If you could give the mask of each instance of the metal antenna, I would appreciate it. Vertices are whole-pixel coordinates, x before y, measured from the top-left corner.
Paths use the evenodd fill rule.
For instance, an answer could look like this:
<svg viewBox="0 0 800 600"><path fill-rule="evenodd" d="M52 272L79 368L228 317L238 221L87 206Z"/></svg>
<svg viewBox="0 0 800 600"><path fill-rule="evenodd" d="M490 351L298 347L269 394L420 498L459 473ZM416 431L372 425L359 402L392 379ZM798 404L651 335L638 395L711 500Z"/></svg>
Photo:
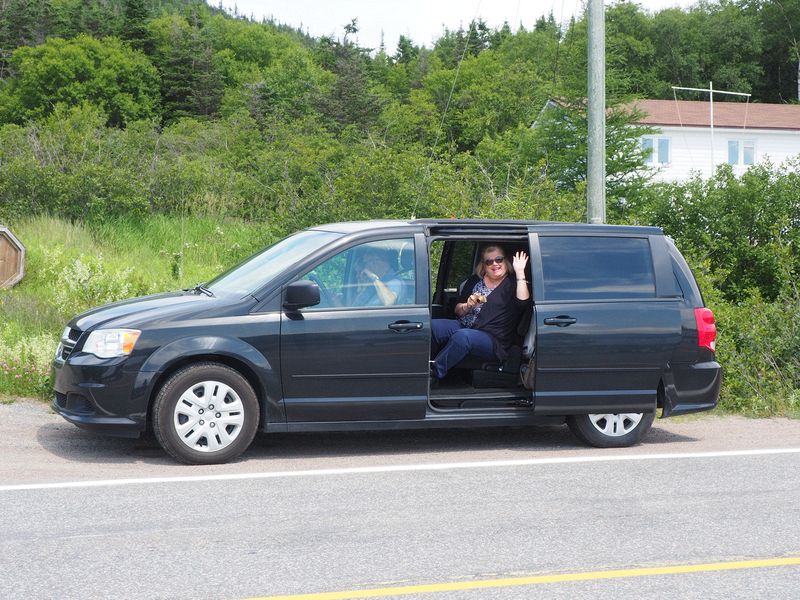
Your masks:
<svg viewBox="0 0 800 600"><path fill-rule="evenodd" d="M713 84L710 80L708 89L672 86L672 90L697 91L695 92L709 93L710 113L711 152L711 176L713 177L715 168L714 145L714 123L713 100L714 93L728 95L743 96L748 98L748 103L751 96L749 93L744 93L716 90L713 89Z"/></svg>

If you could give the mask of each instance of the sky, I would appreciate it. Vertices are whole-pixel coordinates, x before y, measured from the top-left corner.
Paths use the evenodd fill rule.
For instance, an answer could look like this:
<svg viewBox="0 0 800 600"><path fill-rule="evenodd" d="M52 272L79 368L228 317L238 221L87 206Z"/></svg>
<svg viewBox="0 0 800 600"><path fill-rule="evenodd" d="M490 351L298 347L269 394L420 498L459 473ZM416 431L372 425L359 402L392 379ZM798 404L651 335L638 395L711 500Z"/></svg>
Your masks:
<svg viewBox="0 0 800 600"><path fill-rule="evenodd" d="M300 28L314 37L326 35L341 39L344 26L357 17L359 31L354 40L362 47L376 49L380 46L382 33L387 53L394 54L400 34L410 37L414 44L432 47L434 41L441 36L445 27L455 31L461 26L467 27L473 19L482 18L490 28L498 28L507 20L513 31L521 24L529 31L540 16L553 13L556 22L567 23L572 15L582 12L585 0L222 0L222 5L229 10L235 6L240 15L253 16L258 20L265 17ZM637 3L648 11L655 11L670 7L685 7L695 4L697 0L641 0ZM208 0L214 6L219 6L219 0Z"/></svg>

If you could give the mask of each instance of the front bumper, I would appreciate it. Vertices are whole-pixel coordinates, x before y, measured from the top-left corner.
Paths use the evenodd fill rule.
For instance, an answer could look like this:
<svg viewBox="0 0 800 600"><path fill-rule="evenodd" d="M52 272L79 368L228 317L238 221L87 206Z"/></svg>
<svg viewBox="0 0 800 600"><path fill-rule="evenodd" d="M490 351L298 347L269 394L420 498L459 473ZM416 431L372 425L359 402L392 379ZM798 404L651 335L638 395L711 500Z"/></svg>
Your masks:
<svg viewBox="0 0 800 600"><path fill-rule="evenodd" d="M149 385L156 374L125 370L126 359L101 359L89 354L75 353L65 361L57 358L53 363L53 375L55 395L51 405L55 412L76 426L108 435L127 437L137 437L146 429Z"/></svg>

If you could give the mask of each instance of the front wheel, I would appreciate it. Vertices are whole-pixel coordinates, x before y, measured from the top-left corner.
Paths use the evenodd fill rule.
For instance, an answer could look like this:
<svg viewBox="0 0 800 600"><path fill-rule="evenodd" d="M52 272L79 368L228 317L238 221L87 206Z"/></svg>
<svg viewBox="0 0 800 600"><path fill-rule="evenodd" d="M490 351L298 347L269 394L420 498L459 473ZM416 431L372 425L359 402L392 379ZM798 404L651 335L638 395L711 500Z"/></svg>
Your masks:
<svg viewBox="0 0 800 600"><path fill-rule="evenodd" d="M200 363L183 368L171 376L159 391L153 406L153 427L156 438L163 449L178 461L189 464L213 464L226 462L241 454L251 443L255 435L259 420L259 405L253 389L244 377L232 368L216 363Z"/></svg>
<svg viewBox="0 0 800 600"><path fill-rule="evenodd" d="M568 417L567 422L570 429L579 439L592 446L604 448L631 446L639 442L644 434L651 428L655 415L654 411L649 413L626 413L575 415Z"/></svg>

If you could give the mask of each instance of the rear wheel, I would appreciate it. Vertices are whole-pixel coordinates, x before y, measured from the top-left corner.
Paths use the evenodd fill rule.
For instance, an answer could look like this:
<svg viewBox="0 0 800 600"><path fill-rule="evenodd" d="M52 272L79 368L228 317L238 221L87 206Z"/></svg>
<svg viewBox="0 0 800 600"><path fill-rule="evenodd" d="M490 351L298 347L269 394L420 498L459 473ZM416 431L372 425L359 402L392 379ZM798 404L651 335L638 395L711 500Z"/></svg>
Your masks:
<svg viewBox="0 0 800 600"><path fill-rule="evenodd" d="M575 415L568 417L567 422L571 430L579 439L592 446L605 448L630 446L639 442L644 434L651 428L655 415L654 411L649 413L624 413Z"/></svg>
<svg viewBox="0 0 800 600"><path fill-rule="evenodd" d="M162 448L176 460L189 464L213 464L226 462L241 454L250 444L254 438L259 420L259 405L253 389L244 377L232 368L216 363L200 363L183 368L171 376L160 390L155 400L153 410L153 427L155 435Z"/></svg>

